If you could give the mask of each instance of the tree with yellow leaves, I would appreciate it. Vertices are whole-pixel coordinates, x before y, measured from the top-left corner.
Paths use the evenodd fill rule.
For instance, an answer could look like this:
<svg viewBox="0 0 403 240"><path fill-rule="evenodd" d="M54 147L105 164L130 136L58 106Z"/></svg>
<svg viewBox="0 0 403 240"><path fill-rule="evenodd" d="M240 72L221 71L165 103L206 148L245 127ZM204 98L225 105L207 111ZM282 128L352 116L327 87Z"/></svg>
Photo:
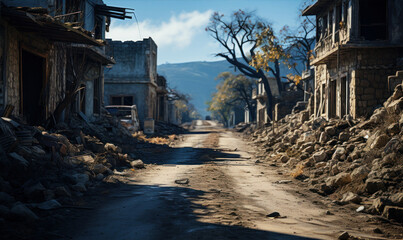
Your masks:
<svg viewBox="0 0 403 240"><path fill-rule="evenodd" d="M216 80L221 82L216 86L217 90L212 96L212 100L208 102L208 110L213 113L211 114L226 124L227 123L230 112L234 107L245 106L249 109L250 119L253 121L255 117L255 102L252 98L252 91L256 84L256 80L248 78L242 74L236 75L229 72L223 72L217 76Z"/></svg>
<svg viewBox="0 0 403 240"><path fill-rule="evenodd" d="M226 18L224 15L217 12L213 13L206 31L210 32L212 37L217 40L224 50L223 52L215 54L225 59L243 74L248 77L256 79L261 79L264 85L266 94L267 94L266 108L268 116L272 117L273 101L273 95L265 70L261 67L254 67L249 64L255 56L259 46L257 36L264 30L268 28L269 24L259 18L253 13L240 10L233 13L230 17ZM279 76L278 78L277 85L278 91L282 90ZM280 71L278 66L274 68Z"/></svg>

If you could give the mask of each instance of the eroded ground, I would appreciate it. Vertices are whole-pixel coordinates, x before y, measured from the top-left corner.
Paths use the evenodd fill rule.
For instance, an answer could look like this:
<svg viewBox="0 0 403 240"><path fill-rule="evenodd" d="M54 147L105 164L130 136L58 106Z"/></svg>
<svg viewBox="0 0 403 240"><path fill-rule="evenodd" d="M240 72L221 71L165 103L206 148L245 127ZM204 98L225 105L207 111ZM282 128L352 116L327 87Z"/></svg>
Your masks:
<svg viewBox="0 0 403 240"><path fill-rule="evenodd" d="M254 157L255 149L238 138L231 132L222 129L213 122L199 121L192 133L183 135L183 139L170 149L159 149L154 155L150 149L147 168L143 170L122 172L114 177L124 184L117 184L97 193L86 205L91 205L91 209L71 210L70 218L51 235L58 239L62 238L71 239L334 239L345 231L356 237L375 239L383 239L373 232L378 223L370 221L370 215L355 213L354 210L332 205L330 200L301 188L296 181L289 181L289 174L264 163L257 163ZM276 211L281 215L275 218L266 216Z"/></svg>

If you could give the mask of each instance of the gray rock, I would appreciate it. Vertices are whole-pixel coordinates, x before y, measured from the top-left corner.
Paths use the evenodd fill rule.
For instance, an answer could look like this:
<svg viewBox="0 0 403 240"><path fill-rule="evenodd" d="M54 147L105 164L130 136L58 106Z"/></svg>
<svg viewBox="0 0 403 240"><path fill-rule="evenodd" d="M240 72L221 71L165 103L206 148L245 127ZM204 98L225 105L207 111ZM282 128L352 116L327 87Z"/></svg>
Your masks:
<svg viewBox="0 0 403 240"><path fill-rule="evenodd" d="M3 192L0 192L0 204L4 204L7 205L11 204L15 202L15 198L7 193Z"/></svg>
<svg viewBox="0 0 403 240"><path fill-rule="evenodd" d="M29 166L29 162L23 157L14 152L7 154L15 161L11 161L14 162L12 163L17 165L17 167L21 167L26 168Z"/></svg>
<svg viewBox="0 0 403 240"><path fill-rule="evenodd" d="M56 187L54 193L55 191L56 196L61 197L71 197L71 193L63 186L58 186L60 187Z"/></svg>
<svg viewBox="0 0 403 240"><path fill-rule="evenodd" d="M286 155L282 155L280 159L281 162L283 163L287 163L289 161L289 157Z"/></svg>
<svg viewBox="0 0 403 240"><path fill-rule="evenodd" d="M45 210L50 210L54 209L59 208L62 206L57 200L51 199L53 200L49 200L35 205L38 209Z"/></svg>
<svg viewBox="0 0 403 240"><path fill-rule="evenodd" d="M371 145L371 149L377 148L381 148L383 147L389 142L390 138L389 136L385 134L382 134L378 136Z"/></svg>
<svg viewBox="0 0 403 240"><path fill-rule="evenodd" d="M365 183L365 189L368 193L372 194L380 190L382 190L386 187L385 186L382 180L376 179L367 179Z"/></svg>
<svg viewBox="0 0 403 240"><path fill-rule="evenodd" d="M101 173L100 173L96 175L96 180L100 181L104 179L104 175Z"/></svg>
<svg viewBox="0 0 403 240"><path fill-rule="evenodd" d="M334 136L336 134L336 130L335 127L331 126L329 126L324 129L326 134L330 136Z"/></svg>
<svg viewBox="0 0 403 240"><path fill-rule="evenodd" d="M96 164L93 169L94 173L97 174L101 174L105 173L108 169L107 167L102 164Z"/></svg>
<svg viewBox="0 0 403 240"><path fill-rule="evenodd" d="M318 152L317 152L313 154L312 158L313 158L315 162L321 162L326 160L327 156L326 152L323 150Z"/></svg>
<svg viewBox="0 0 403 240"><path fill-rule="evenodd" d="M332 160L338 160L342 159L342 156L345 155L346 151L345 152L345 148L341 147L337 147L335 151L332 156Z"/></svg>
<svg viewBox="0 0 403 240"><path fill-rule="evenodd" d="M133 168L138 168L136 169L144 168L144 164L142 160L138 159L139 160L134 160L130 162L130 164L132 167Z"/></svg>
<svg viewBox="0 0 403 240"><path fill-rule="evenodd" d="M336 188L342 186L343 186L351 182L351 177L349 173L340 173L335 176L331 177L330 177L325 181L327 186Z"/></svg>
<svg viewBox="0 0 403 240"><path fill-rule="evenodd" d="M368 175L370 171L366 166L361 166L353 170L352 174L351 172L351 177L353 181L361 181L365 179Z"/></svg>
<svg viewBox="0 0 403 240"><path fill-rule="evenodd" d="M319 140L320 144L321 142L322 144L327 142L328 140L328 135L324 132L323 131L320 135Z"/></svg>
<svg viewBox="0 0 403 240"><path fill-rule="evenodd" d="M398 206L403 207L403 192L399 193L397 193L392 195L390 198L390 199L392 203L397 205Z"/></svg>
<svg viewBox="0 0 403 240"><path fill-rule="evenodd" d="M350 202L357 203L357 204L361 202L361 197L356 194L351 192L348 192L344 194L343 195L341 202L344 203L348 203Z"/></svg>
<svg viewBox="0 0 403 240"><path fill-rule="evenodd" d="M108 151L114 152L117 153L122 153L122 149L119 147L111 143L106 143L104 146L105 150Z"/></svg>
<svg viewBox="0 0 403 240"><path fill-rule="evenodd" d="M315 151L313 150L315 150L313 146L309 146L305 148L302 152L310 154L313 152Z"/></svg>
<svg viewBox="0 0 403 240"><path fill-rule="evenodd" d="M348 141L350 136L349 133L345 132L341 132L339 135L339 140L343 142Z"/></svg>
<svg viewBox="0 0 403 240"><path fill-rule="evenodd" d="M384 198L378 197L380 198L376 198L372 203L371 209L377 214L381 214L383 211L386 204L386 200Z"/></svg>
<svg viewBox="0 0 403 240"><path fill-rule="evenodd" d="M72 179L75 184L81 184L85 185L89 180L89 176L87 174L81 173L77 173L73 175L72 174Z"/></svg>
<svg viewBox="0 0 403 240"><path fill-rule="evenodd" d="M20 203L19 204L15 204L11 209L10 214L13 218L17 219L22 220L34 221L39 219L39 217L26 206L24 204Z"/></svg>
<svg viewBox="0 0 403 240"><path fill-rule="evenodd" d="M86 185L82 183L78 183L74 185L73 184L72 189L78 192L86 192L87 190L86 186L84 186Z"/></svg>
<svg viewBox="0 0 403 240"><path fill-rule="evenodd" d="M338 239L341 240L347 240L351 237L350 236L348 232L344 232L338 236Z"/></svg>

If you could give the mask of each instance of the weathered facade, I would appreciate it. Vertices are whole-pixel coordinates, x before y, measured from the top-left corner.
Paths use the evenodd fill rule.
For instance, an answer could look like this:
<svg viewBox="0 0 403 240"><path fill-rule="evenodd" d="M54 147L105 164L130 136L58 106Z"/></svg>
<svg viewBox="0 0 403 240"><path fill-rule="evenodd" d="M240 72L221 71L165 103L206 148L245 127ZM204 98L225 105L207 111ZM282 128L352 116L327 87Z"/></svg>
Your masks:
<svg viewBox="0 0 403 240"><path fill-rule="evenodd" d="M105 93L104 100L106 105L137 105L138 112L141 125L143 128L145 119L157 119L157 113L157 44L150 38L139 41L124 41L126 42L108 40L108 44L106 50L107 54L113 57L116 63L112 68L105 69L105 83L104 87Z"/></svg>
<svg viewBox="0 0 403 240"><path fill-rule="evenodd" d="M61 121L72 112L82 112L90 118L95 114L101 112L103 88L103 76L102 65L114 63L104 54L102 38L104 40L108 12L99 13L96 8L107 6L100 0L90 2L86 1L20 1L2 0L0 27L0 108L8 111L13 108L13 115L22 119L31 124L44 124L46 120ZM55 112L59 112L59 116L55 116Z"/></svg>
<svg viewBox="0 0 403 240"><path fill-rule="evenodd" d="M168 110L169 112L168 104L168 100L167 81L165 77L158 74L157 79L157 113L156 120L168 122Z"/></svg>
<svg viewBox="0 0 403 240"><path fill-rule="evenodd" d="M316 56L312 63L315 68L314 111L316 116L323 116L329 118L336 117L340 118L350 114L354 118L370 114L376 107L384 102L391 93L388 87L388 76L395 74L397 70L402 69L403 45L403 2L399 0L341 0L335 1L319 0L304 10L303 16L316 15L317 28L315 52Z"/></svg>

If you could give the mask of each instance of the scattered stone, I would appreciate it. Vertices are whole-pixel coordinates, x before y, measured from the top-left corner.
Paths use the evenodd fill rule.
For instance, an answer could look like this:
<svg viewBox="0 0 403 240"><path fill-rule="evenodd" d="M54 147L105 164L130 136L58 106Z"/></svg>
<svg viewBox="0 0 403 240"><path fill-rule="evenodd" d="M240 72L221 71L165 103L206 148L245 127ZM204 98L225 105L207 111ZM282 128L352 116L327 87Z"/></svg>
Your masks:
<svg viewBox="0 0 403 240"><path fill-rule="evenodd" d="M387 128L387 132L391 134L396 134L400 132L400 130L399 123L393 123Z"/></svg>
<svg viewBox="0 0 403 240"><path fill-rule="evenodd" d="M331 126L329 126L325 128L325 132L327 135L334 136L336 134L336 130L335 127Z"/></svg>
<svg viewBox="0 0 403 240"><path fill-rule="evenodd" d="M333 213L328 210L324 213L327 215L335 215Z"/></svg>
<svg viewBox="0 0 403 240"><path fill-rule="evenodd" d="M106 143L104 146L105 150L108 151L114 152L117 153L122 153L122 149L111 143Z"/></svg>
<svg viewBox="0 0 403 240"><path fill-rule="evenodd" d="M144 164L142 160L138 159L139 160L134 160L130 162L130 165L133 167L131 168L135 168L139 169L144 168Z"/></svg>
<svg viewBox="0 0 403 240"><path fill-rule="evenodd" d="M75 184L80 184L85 185L89 180L89 176L86 174L78 173L73 175L72 174L72 179Z"/></svg>
<svg viewBox="0 0 403 240"><path fill-rule="evenodd" d="M56 196L61 197L71 197L71 193L63 186L58 186L60 187L56 187L54 191Z"/></svg>
<svg viewBox="0 0 403 240"><path fill-rule="evenodd" d="M351 177L353 181L361 181L365 179L368 175L370 171L366 166L361 166L353 170L352 174L351 172Z"/></svg>
<svg viewBox="0 0 403 240"><path fill-rule="evenodd" d="M338 236L338 239L341 240L347 240L351 237L350 236L348 232L344 232Z"/></svg>
<svg viewBox="0 0 403 240"><path fill-rule="evenodd" d="M189 179L187 178L183 178L185 179L181 179L175 180L176 185L177 184L183 184L181 185L188 184L189 183Z"/></svg>
<svg viewBox="0 0 403 240"><path fill-rule="evenodd" d="M316 163L317 162L322 162L326 160L327 156L326 152L323 150L318 152L317 152L312 156Z"/></svg>
<svg viewBox="0 0 403 240"><path fill-rule="evenodd" d="M390 206L386 206L384 209L382 216L390 220L395 220L401 223L403 223L403 209L402 207Z"/></svg>
<svg viewBox="0 0 403 240"><path fill-rule="evenodd" d="M357 203L357 204L361 202L361 198L357 194L350 192L348 192L344 194L343 195L341 202L344 203L348 203L350 202Z"/></svg>
<svg viewBox="0 0 403 240"><path fill-rule="evenodd" d="M397 193L392 195L390 198L391 202L396 205L402 207L403 207L403 192L399 193Z"/></svg>
<svg viewBox="0 0 403 240"><path fill-rule="evenodd" d="M349 133L345 132L341 132L339 135L339 140L343 142L348 141L350 136Z"/></svg>
<svg viewBox="0 0 403 240"><path fill-rule="evenodd" d="M84 186L86 185L82 183L78 183L74 185L73 184L72 189L78 192L86 192L87 190L86 186Z"/></svg>
<svg viewBox="0 0 403 240"><path fill-rule="evenodd" d="M54 209L59 208L62 206L57 200L51 199L53 200L49 200L35 205L38 209L45 210L50 210Z"/></svg>
<svg viewBox="0 0 403 240"><path fill-rule="evenodd" d="M360 212L364 211L365 207L363 206L361 206L357 208L356 211L357 212L359 213Z"/></svg>
<svg viewBox="0 0 403 240"><path fill-rule="evenodd" d="M368 193L372 194L380 190L382 190L386 187L385 186L382 180L376 179L367 179L365 183L365 189Z"/></svg>
<svg viewBox="0 0 403 240"><path fill-rule="evenodd" d="M337 147L335 151L332 156L332 160L340 160L345 153L345 151L346 153L345 148L341 147Z"/></svg>
<svg viewBox="0 0 403 240"><path fill-rule="evenodd" d="M17 203L12 207L10 211L10 215L14 218L19 220L23 220L34 221L39 219L39 217L28 208L28 207L21 203Z"/></svg>
<svg viewBox="0 0 403 240"><path fill-rule="evenodd" d="M335 175L337 176L330 177L327 179L326 180L326 184L327 186L336 188L342 186L346 185L346 184L351 182L351 177L349 173L343 173L345 172Z"/></svg>
<svg viewBox="0 0 403 240"><path fill-rule="evenodd" d="M19 167L26 168L29 166L29 163L25 158L14 152L7 154L14 160L16 161L13 161L13 164L16 164L18 168Z"/></svg>
<svg viewBox="0 0 403 240"><path fill-rule="evenodd" d="M282 155L280 159L281 162L283 163L287 163L289 161L289 157L286 155Z"/></svg>
<svg viewBox="0 0 403 240"><path fill-rule="evenodd" d="M276 218L280 217L280 213L276 212L273 212L265 216L271 218Z"/></svg>
<svg viewBox="0 0 403 240"><path fill-rule="evenodd" d="M378 228L374 228L376 229L373 229L373 232L377 234L381 234L384 232L380 229Z"/></svg>
<svg viewBox="0 0 403 240"><path fill-rule="evenodd" d="M324 132L323 131L320 135L319 142L322 143L326 143L327 140L328 142L328 135Z"/></svg>
<svg viewBox="0 0 403 240"><path fill-rule="evenodd" d="M97 174L101 174L105 173L108 169L107 167L102 164L96 164L93 169L94 173Z"/></svg>
<svg viewBox="0 0 403 240"><path fill-rule="evenodd" d="M390 139L390 137L389 136L385 134L382 134L378 136L371 145L371 149L377 148L381 148L385 146L388 142Z"/></svg>
<svg viewBox="0 0 403 240"><path fill-rule="evenodd" d="M100 181L104 179L105 176L101 173L100 173L96 175L96 180Z"/></svg>
<svg viewBox="0 0 403 240"><path fill-rule="evenodd" d="M263 162L259 160L256 160L255 162L256 164L261 163Z"/></svg>

